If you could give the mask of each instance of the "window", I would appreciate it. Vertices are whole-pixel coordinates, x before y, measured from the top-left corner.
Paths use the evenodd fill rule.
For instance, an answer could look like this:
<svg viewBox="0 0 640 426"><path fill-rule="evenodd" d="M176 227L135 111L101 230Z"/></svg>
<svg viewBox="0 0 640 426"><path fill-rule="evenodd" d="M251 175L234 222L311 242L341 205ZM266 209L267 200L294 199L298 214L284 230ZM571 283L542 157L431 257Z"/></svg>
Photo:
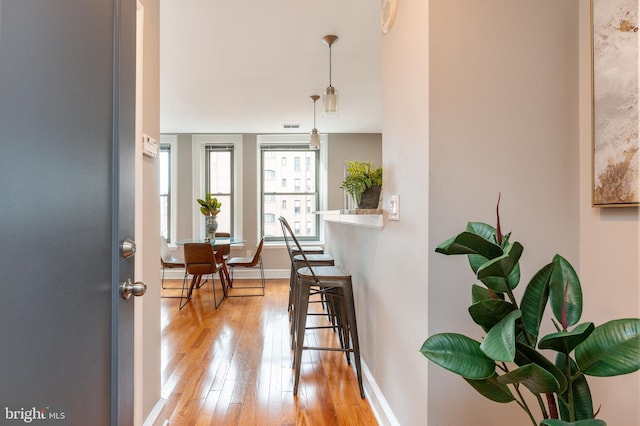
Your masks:
<svg viewBox="0 0 640 426"><path fill-rule="evenodd" d="M318 215L311 213L320 210L319 184L320 180L320 151L309 148L306 136L294 135L271 135L257 137L260 150L261 183L262 215L261 230L267 241L282 241L282 231L278 221L270 222L272 216L275 220L280 216L284 216L292 224L296 236L301 240L318 241L320 236L320 220ZM268 180L265 176L265 170L274 170L276 180ZM280 201L274 204L266 201L273 196ZM286 164L293 164L293 168L283 166ZM289 205L293 203L293 210ZM294 143L291 139L297 139Z"/></svg>
<svg viewBox="0 0 640 426"><path fill-rule="evenodd" d="M192 176L193 188L189 204L192 210L192 238L201 238L205 235L204 218L195 199L202 198L209 192L223 203L218 217L218 232L229 232L236 237L242 238L243 211L242 207L243 169L242 158L242 135L222 135L198 134L192 136Z"/></svg>
<svg viewBox="0 0 640 426"><path fill-rule="evenodd" d="M234 157L233 145L215 144L215 145L205 145L205 178L204 187L205 191L203 195L209 193L218 199L222 204L221 210L217 217L219 225L217 229L221 232L230 232L233 228L234 211L233 188L233 155Z"/></svg>
<svg viewBox="0 0 640 426"><path fill-rule="evenodd" d="M166 238L167 242L175 242L176 238L176 223L178 215L177 208L177 179L178 173L177 162L177 135L160 135L160 147L157 158L159 167L160 222L160 235Z"/></svg>
<svg viewBox="0 0 640 426"><path fill-rule="evenodd" d="M168 144L161 144L158 159L159 157L160 175L160 228L161 226L160 234L169 242L171 242L171 159L171 146Z"/></svg>

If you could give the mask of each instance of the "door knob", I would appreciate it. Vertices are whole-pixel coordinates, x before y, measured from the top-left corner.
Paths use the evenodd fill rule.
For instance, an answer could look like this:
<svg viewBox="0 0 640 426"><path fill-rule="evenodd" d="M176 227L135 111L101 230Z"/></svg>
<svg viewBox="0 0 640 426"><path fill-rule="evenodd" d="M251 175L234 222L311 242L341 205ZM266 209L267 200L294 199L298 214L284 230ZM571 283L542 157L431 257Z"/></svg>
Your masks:
<svg viewBox="0 0 640 426"><path fill-rule="evenodd" d="M131 279L127 279L127 281L121 283L120 288L121 295L123 299L130 299L131 295L136 296L141 296L145 294L147 287L145 283L141 282L137 282L133 283Z"/></svg>
<svg viewBox="0 0 640 426"><path fill-rule="evenodd" d="M125 239L121 244L121 253L124 258L127 259L135 255L136 249L136 243L133 241L129 239Z"/></svg>

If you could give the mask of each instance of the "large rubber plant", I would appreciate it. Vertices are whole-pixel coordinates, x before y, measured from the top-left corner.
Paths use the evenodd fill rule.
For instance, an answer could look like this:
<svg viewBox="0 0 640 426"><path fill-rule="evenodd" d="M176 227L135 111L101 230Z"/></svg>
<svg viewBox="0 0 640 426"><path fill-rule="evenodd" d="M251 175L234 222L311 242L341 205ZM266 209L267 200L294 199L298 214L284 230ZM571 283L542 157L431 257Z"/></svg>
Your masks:
<svg viewBox="0 0 640 426"><path fill-rule="evenodd" d="M570 425L583 426L597 426L606 425L605 421L596 418L586 376L607 377L632 373L640 369L640 318L616 319L597 326L591 322L581 322L583 294L578 276L570 262L557 254L530 279L520 300L516 300L514 292L520 281L519 261L524 249L522 245L501 232L498 199L496 227L483 223L469 222L464 231L445 241L436 248L436 252L448 255L465 255L478 282L471 286L471 305L468 310L472 320L484 330L485 334L481 342L458 333L442 333L431 336L423 344L420 350L423 355L436 364L459 375L483 396L498 403L515 402L523 409L533 425L558 426ZM539 335L542 322L547 311L550 306L548 317L557 331L544 336ZM524 398L524 392L532 392L538 408L530 406ZM534 412L539 414L538 421Z"/></svg>

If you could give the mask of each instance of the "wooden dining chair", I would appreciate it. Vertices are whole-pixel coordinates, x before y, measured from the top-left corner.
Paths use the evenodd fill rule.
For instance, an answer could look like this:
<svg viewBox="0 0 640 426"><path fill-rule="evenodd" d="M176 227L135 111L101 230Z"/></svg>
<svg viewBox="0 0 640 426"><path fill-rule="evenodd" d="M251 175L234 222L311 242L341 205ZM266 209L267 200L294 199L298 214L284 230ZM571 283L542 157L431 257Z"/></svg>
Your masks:
<svg viewBox="0 0 640 426"><path fill-rule="evenodd" d="M181 287L169 287L165 286L165 270L170 269L185 268L184 260L178 257L174 256L168 246L166 238L163 236L161 236L161 298L179 298L179 296L171 295L165 295L163 291L166 290L179 290Z"/></svg>
<svg viewBox="0 0 640 426"><path fill-rule="evenodd" d="M216 310L227 294L225 279L222 269L222 264L218 262L214 254L212 246L208 243L188 243L184 244L185 272L180 299L180 304L179 309L182 309L191 299L194 288L203 286L206 282L202 282L203 277L210 276L214 298L214 303ZM215 287L215 276L216 272L219 276L223 292L222 298L218 302ZM187 281L190 274L191 276L191 282L187 290Z"/></svg>
<svg viewBox="0 0 640 426"><path fill-rule="evenodd" d="M264 269L262 259L262 253L265 237L262 237L258 245L255 253L253 257L231 257L226 263L230 271L230 287L235 290L254 289L258 289L260 290L258 294L247 294L243 292L233 295L230 291L228 297L264 296L265 292L265 280ZM248 285L242 286L234 286L233 281L234 269L239 267L250 268L258 267L260 269L261 283L259 286L252 286Z"/></svg>

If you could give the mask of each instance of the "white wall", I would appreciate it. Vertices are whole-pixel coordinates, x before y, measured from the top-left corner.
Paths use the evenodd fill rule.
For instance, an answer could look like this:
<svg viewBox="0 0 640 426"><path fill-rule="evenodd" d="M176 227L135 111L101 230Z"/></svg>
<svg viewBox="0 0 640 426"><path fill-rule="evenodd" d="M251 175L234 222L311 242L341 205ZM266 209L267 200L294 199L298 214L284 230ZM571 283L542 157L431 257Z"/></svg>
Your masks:
<svg viewBox="0 0 640 426"><path fill-rule="evenodd" d="M383 39L383 151L383 207L387 207L389 195L400 194L400 222L386 222L383 231L332 223L327 225L327 249L353 276L360 341L363 359L401 425L422 425L427 417L427 361L418 351L427 333L427 290L428 228L429 219L428 198L429 161L428 144L429 132L428 3L423 0L404 0L400 2L394 28Z"/></svg>
<svg viewBox="0 0 640 426"><path fill-rule="evenodd" d="M558 252L579 267L578 176L578 6L576 2L505 0L474 2L463 0L430 0L431 63L430 206L429 335L445 331L463 333L480 340L484 334L469 318L470 290L474 277L465 258L439 255L432 251L439 243L463 230L468 220L496 224L495 207L499 192L502 196L500 212L503 232L513 231L512 240L520 241L526 247L521 262L522 280L515 293L518 300L530 277ZM528 417L515 403L505 406L486 400L456 375L430 363L429 370L429 425L460 425L477 424L498 425L528 424ZM541 417L534 402L534 416Z"/></svg>
<svg viewBox="0 0 640 426"><path fill-rule="evenodd" d="M580 0L580 7L580 192L580 276L585 296L583 318L592 321L597 325L613 319L635 317L640 317L640 216L638 208L591 208L591 85L589 0ZM640 373L612 378L589 378L595 406L601 406L600 417L612 425L640 425Z"/></svg>

